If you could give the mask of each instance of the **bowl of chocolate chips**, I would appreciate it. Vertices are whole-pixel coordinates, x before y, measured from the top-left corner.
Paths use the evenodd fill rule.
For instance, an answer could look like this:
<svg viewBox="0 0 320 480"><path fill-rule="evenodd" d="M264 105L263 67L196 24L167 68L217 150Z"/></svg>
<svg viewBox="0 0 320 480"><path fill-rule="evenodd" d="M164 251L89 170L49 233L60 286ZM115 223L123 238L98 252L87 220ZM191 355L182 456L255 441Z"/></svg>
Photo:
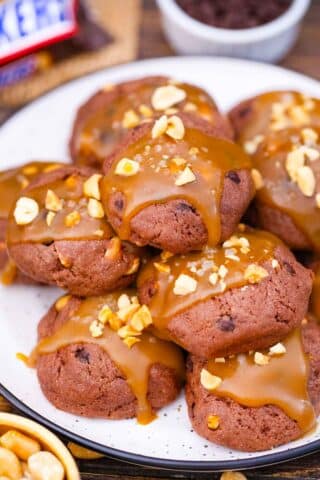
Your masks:
<svg viewBox="0 0 320 480"><path fill-rule="evenodd" d="M266 1L256 0L156 0L161 11L164 31L174 50L181 54L229 56L267 62L276 62L284 58L295 42L298 36L301 24L310 4L310 0L270 0Z"/></svg>

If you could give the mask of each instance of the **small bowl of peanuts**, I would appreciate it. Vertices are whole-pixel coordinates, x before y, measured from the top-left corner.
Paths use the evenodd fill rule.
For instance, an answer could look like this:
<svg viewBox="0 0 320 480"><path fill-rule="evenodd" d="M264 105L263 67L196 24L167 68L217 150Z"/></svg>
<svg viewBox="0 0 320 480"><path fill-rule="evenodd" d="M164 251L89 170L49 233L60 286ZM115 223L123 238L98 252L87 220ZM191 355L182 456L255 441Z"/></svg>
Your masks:
<svg viewBox="0 0 320 480"><path fill-rule="evenodd" d="M24 417L8 413L0 413L0 480L80 480L80 475L76 464L71 454L62 442L51 432L37 423Z"/></svg>

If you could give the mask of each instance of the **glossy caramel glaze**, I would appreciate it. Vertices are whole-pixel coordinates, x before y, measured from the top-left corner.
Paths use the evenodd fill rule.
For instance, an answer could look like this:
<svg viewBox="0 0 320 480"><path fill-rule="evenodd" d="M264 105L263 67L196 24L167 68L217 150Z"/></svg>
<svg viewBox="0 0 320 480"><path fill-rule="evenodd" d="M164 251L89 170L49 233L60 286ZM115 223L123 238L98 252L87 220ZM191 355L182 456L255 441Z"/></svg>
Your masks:
<svg viewBox="0 0 320 480"><path fill-rule="evenodd" d="M176 199L183 199L193 206L200 215L208 232L208 244L214 246L219 242L221 233L220 202L223 189L225 174L229 171L233 171L250 168L251 162L248 156L236 145L229 141L210 136L195 128L185 128L185 133L182 140L175 140L164 134L153 140L150 129L146 134L115 156L111 167L101 182L101 190L102 200L106 211L110 216L109 200L112 195L118 192L122 193L124 197L124 208L121 226L117 229L120 239L130 239L131 219L142 210L150 205L165 202ZM135 175L128 177L119 175L115 172L118 162L124 157L131 159L139 163L139 170ZM187 165L191 169L195 177L194 181L180 186L174 183ZM182 158L183 162L179 163Z"/></svg>
<svg viewBox="0 0 320 480"><path fill-rule="evenodd" d="M274 133L268 135L265 139L259 146L252 158L254 167L259 171L262 176L263 182L263 187L257 191L256 198L257 202L281 211L288 215L293 221L297 228L304 234L316 251L320 249L320 210L316 200L316 196L320 191L320 126L312 129L319 137L317 141L309 145L305 143L302 137L303 129L289 129ZM304 165L311 168L315 181L315 187L312 195L307 196L295 181L290 177L288 168L286 166L288 155L292 152L302 147L312 148L316 155L318 151L319 158L311 161L305 154L304 159Z"/></svg>
<svg viewBox="0 0 320 480"><path fill-rule="evenodd" d="M301 93L293 91L272 91L260 95L252 99L243 102L230 112L230 118L232 123L235 128L237 141L242 144L246 141L251 140L257 135L264 134L270 131L278 131L285 128L309 126L320 126L320 99L312 98ZM283 105L283 112L281 112L281 106L278 104Z"/></svg>
<svg viewBox="0 0 320 480"><path fill-rule="evenodd" d="M213 391L214 395L230 398L244 406L253 407L260 407L266 405L275 405L282 409L289 417L297 422L302 432L305 433L314 427L316 421L314 409L310 401L308 391L309 361L304 352L301 339L301 333L298 328L282 342L286 349L286 354L271 356L268 365L257 365L254 361L254 354L242 354L235 357L225 359L225 363L218 363L213 359L208 362L207 370L214 375L222 379L222 383Z"/></svg>
<svg viewBox="0 0 320 480"><path fill-rule="evenodd" d="M163 77L150 77L150 79L118 85L106 90L104 94L109 96L105 99L101 99L101 104L97 103L97 107L91 110L87 116L84 111L84 119L80 128L79 136L75 138L76 160L78 164L86 165L88 156L92 155L102 163L107 155L111 153L115 145L119 143L128 129L124 124L125 113L132 110L137 117L137 124L147 120L152 117L163 114L152 107L151 99L154 92L159 86L169 85L169 80ZM211 97L203 90L194 86L177 82L176 86L186 92L186 98L172 107L180 111L185 111L191 103L195 109L193 112L211 123L215 123L217 108Z"/></svg>
<svg viewBox="0 0 320 480"><path fill-rule="evenodd" d="M14 201L18 196L22 189L26 188L32 180L42 173L46 173L62 165L57 162L30 162L20 167L0 172L0 218L7 218Z"/></svg>
<svg viewBox="0 0 320 480"><path fill-rule="evenodd" d="M97 345L105 351L123 374L137 399L137 416L139 423L146 424L154 419L155 415L150 406L147 395L150 368L155 364L161 364L173 370L176 374L178 379L182 382L184 378L184 358L181 350L175 345L160 339L147 332L143 332L139 337L139 341L130 348L122 341L117 332L106 326L101 336L95 339L91 334L89 328L92 322L97 319L102 307L108 305L115 313L117 309L117 301L120 295L125 293L129 296L134 295L133 291L122 291L98 297L90 297L83 299L78 309L70 315L69 319L50 337L42 339L32 353L27 364L31 366L36 366L37 359L40 355L44 355L55 352L62 348L72 344L89 343Z"/></svg>
<svg viewBox="0 0 320 480"><path fill-rule="evenodd" d="M53 181L36 186L25 193L24 196L31 198L37 202L39 207L39 213L35 219L30 223L26 225L18 225L11 211L10 220L7 231L7 244L28 243L40 243L47 244L56 240L72 240L107 239L113 236L113 231L109 225L105 217L101 218L94 218L88 214L88 198L84 196L83 189L84 182L88 178L83 176L79 173L63 174L59 176L59 172L57 172L57 178ZM47 220L48 210L44 207L48 190L52 190L62 202L62 209L56 212L52 222L49 227ZM79 221L67 226L66 221L67 216L76 211L79 215Z"/></svg>
<svg viewBox="0 0 320 480"><path fill-rule="evenodd" d="M244 274L249 264L260 265L274 258L275 249L281 242L270 233L262 231L253 231L249 230L244 232L238 232L220 247L213 248L207 247L201 252L177 256L172 256L166 260L149 261L141 271L138 278L138 287L152 281L152 297L148 306L152 315L154 324L160 331L164 330L173 316L191 307L197 303L220 294L229 289L242 287L250 283ZM196 281L196 290L190 293L181 295L175 293L176 282L181 274L189 276ZM230 241L235 246L228 246ZM211 274L216 274L212 279Z"/></svg>
<svg viewBox="0 0 320 480"><path fill-rule="evenodd" d="M317 321L320 321L320 265L319 261L317 261L314 268L313 268L315 275L313 283L312 291L310 299L310 312L316 317Z"/></svg>

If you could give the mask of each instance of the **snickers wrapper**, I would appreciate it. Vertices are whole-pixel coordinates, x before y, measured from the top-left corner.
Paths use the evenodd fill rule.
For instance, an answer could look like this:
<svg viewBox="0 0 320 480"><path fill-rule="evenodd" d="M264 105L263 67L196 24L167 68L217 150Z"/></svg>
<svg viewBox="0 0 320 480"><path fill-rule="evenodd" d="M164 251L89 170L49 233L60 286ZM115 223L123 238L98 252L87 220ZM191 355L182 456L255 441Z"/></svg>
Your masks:
<svg viewBox="0 0 320 480"><path fill-rule="evenodd" d="M78 29L76 14L77 6L77 0L0 0L0 65L56 42L66 39L74 35Z"/></svg>

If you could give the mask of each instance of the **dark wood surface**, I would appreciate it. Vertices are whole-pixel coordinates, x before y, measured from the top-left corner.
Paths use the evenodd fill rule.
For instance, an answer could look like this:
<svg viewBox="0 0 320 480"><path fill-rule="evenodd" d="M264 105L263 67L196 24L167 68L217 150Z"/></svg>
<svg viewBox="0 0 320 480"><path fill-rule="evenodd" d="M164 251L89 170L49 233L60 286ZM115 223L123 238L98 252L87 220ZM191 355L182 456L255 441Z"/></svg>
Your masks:
<svg viewBox="0 0 320 480"><path fill-rule="evenodd" d="M126 480L133 479L137 480L174 479L184 479L193 480L198 479L209 480L216 480L220 479L220 474L214 474L182 472L173 472L144 468L120 462L106 458L97 460L79 462L82 480L101 480L105 479L114 480ZM320 80L320 0L312 0L312 6L304 22L301 34L295 47L289 56L281 63L284 66L306 74ZM320 454L315 454L297 460L266 468L244 472L249 480L320 480ZM144 0L143 5L143 11L140 34L139 58L149 58L173 55L173 51L167 43L161 30L160 17L156 8L154 0ZM0 123L13 112L0 110Z"/></svg>

